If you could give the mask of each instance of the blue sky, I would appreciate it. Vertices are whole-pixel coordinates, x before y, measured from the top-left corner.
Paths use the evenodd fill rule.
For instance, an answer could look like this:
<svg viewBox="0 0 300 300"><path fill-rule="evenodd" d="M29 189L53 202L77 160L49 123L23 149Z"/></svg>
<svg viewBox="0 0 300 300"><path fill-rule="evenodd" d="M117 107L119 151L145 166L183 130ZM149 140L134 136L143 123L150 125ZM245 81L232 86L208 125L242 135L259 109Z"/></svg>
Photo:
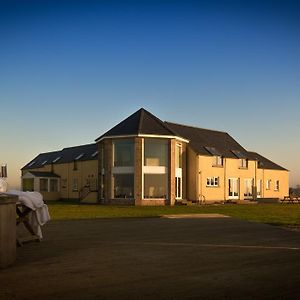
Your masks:
<svg viewBox="0 0 300 300"><path fill-rule="evenodd" d="M164 120L227 131L247 149L256 151L291 170L291 185L300 184L299 134L300 124L300 38L300 5L296 1L89 1L0 1L0 104L1 118L0 135L1 139L0 163L8 163L11 187L17 185L20 175L19 169L37 154L62 148L91 142L105 131L141 107L145 108Z"/></svg>

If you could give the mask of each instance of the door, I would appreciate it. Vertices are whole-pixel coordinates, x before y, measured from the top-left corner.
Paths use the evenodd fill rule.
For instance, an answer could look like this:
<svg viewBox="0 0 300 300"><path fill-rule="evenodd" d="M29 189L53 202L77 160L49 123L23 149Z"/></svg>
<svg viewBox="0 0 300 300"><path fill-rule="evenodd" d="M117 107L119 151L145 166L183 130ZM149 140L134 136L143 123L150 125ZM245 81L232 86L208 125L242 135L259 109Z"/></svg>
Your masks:
<svg viewBox="0 0 300 300"><path fill-rule="evenodd" d="M180 168L176 169L175 186L175 195L176 199L182 199L182 169L178 169Z"/></svg>
<svg viewBox="0 0 300 300"><path fill-rule="evenodd" d="M229 178L229 184L228 182L229 186L228 186L229 188L229 199L238 199L239 197L239 179L237 178Z"/></svg>
<svg viewBox="0 0 300 300"><path fill-rule="evenodd" d="M261 198L262 194L261 196L262 190L262 180L257 180L257 198Z"/></svg>

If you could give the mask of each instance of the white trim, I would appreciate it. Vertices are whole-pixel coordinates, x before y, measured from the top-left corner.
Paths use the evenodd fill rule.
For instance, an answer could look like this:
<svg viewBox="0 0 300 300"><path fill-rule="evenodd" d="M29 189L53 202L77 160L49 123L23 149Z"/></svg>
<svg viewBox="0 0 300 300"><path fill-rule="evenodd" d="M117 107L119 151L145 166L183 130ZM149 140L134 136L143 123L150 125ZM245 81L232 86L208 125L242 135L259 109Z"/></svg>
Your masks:
<svg viewBox="0 0 300 300"><path fill-rule="evenodd" d="M134 167L112 167L112 174L129 174L134 173Z"/></svg>
<svg viewBox="0 0 300 300"><path fill-rule="evenodd" d="M96 139L95 142L99 142L105 139L111 138L110 139L128 138L138 137L155 138L175 139L173 138L177 139L175 140L182 141L188 143L189 143L189 140L183 138L178 136L167 135L163 135L145 134L140 134L136 135L123 135L107 136L100 138Z"/></svg>
<svg viewBox="0 0 300 300"><path fill-rule="evenodd" d="M145 174L167 174L168 168L164 166L143 166L142 171Z"/></svg>

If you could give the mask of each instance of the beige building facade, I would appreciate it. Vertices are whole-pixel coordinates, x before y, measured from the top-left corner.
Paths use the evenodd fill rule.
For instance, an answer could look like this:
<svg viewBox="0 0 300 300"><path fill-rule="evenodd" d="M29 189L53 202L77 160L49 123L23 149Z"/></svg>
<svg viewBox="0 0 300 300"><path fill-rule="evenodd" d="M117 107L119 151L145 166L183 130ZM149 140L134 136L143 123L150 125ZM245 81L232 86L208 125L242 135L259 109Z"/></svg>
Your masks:
<svg viewBox="0 0 300 300"><path fill-rule="evenodd" d="M188 200L200 203L206 203L236 201L255 201L260 198L274 198L279 199L288 195L289 185L289 172L285 169L257 153L247 151L230 136L224 132L205 129L162 121L144 109L140 109L136 112L96 139L96 143L82 146L68 148L58 151L41 154L23 167L22 172L23 189L42 192L45 200L72 199L92 203L124 205L172 205Z"/></svg>

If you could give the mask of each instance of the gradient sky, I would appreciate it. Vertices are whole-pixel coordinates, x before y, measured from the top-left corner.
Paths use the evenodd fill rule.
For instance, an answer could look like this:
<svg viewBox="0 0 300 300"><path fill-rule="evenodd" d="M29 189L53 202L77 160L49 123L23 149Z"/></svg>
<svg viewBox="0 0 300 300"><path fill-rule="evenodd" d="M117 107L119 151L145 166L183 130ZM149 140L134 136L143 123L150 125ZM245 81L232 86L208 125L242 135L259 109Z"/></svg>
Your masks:
<svg viewBox="0 0 300 300"><path fill-rule="evenodd" d="M134 1L11 1L0 1L0 163L8 163L9 183L11 187L19 185L20 168L40 153L92 142L101 134L142 106L161 119L201 127L227 131L246 148L260 153L290 170L291 185L300 184L299 134L300 124L300 6L298 1Z"/></svg>

